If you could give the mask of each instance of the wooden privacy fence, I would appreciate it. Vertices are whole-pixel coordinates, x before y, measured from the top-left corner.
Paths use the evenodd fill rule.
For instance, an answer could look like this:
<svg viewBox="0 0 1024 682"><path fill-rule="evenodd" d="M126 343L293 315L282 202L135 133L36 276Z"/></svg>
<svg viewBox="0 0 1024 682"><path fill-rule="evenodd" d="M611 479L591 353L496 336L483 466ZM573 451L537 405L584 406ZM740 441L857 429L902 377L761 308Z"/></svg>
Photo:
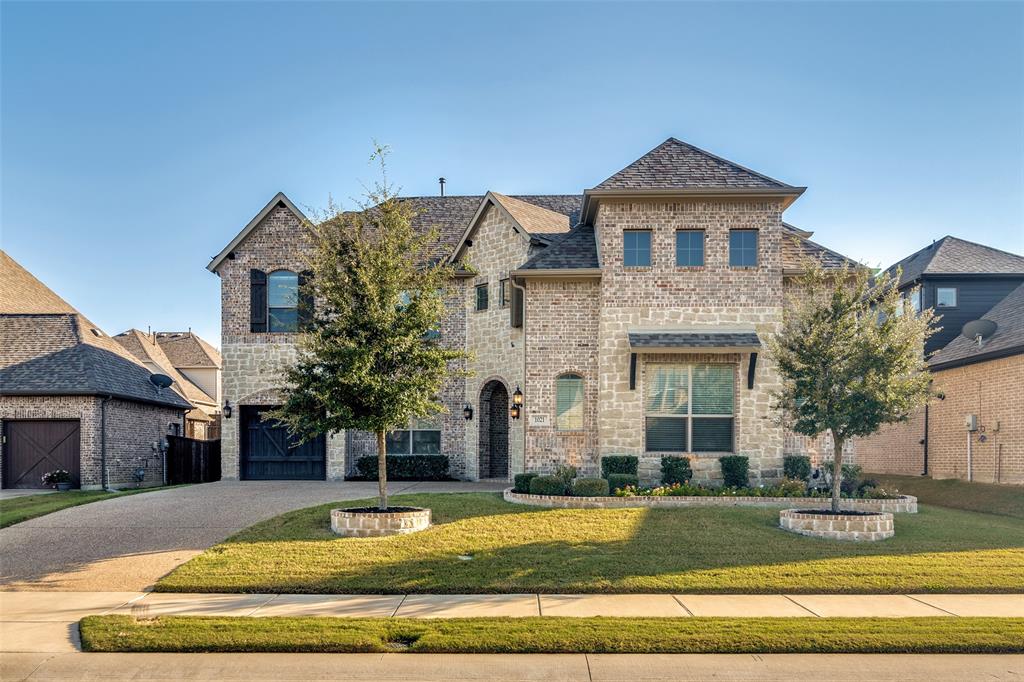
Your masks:
<svg viewBox="0 0 1024 682"><path fill-rule="evenodd" d="M221 477L221 440L207 441L197 440L179 436L167 436L168 448L166 457L167 481L169 485L218 481Z"/></svg>

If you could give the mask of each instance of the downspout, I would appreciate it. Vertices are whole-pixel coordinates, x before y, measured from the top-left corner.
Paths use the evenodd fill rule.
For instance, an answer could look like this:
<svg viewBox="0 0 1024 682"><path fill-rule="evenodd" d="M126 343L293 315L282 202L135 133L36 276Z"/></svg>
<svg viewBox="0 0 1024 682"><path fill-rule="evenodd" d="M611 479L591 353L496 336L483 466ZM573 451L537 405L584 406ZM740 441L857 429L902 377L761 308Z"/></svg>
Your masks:
<svg viewBox="0 0 1024 682"><path fill-rule="evenodd" d="M509 282L515 288L520 290L522 299L522 344L523 386L527 387L527 346L526 341L527 337L526 330L526 288L516 283L516 278L510 277ZM523 431L523 467L525 472L526 460L526 449L527 433L526 435L527 421L524 409L521 417L523 421L522 425ZM513 474L516 472L509 472Z"/></svg>
<svg viewBox="0 0 1024 682"><path fill-rule="evenodd" d="M106 406L109 401L113 399L113 396L105 396L101 402L101 489L105 491L108 490L107 460L106 455Z"/></svg>

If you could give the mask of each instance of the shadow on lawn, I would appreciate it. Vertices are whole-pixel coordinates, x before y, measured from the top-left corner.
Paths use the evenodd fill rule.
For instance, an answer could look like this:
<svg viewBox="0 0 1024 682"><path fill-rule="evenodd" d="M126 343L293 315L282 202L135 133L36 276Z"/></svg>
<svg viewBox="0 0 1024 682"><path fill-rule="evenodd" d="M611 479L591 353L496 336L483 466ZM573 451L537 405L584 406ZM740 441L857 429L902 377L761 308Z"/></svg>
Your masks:
<svg viewBox="0 0 1024 682"><path fill-rule="evenodd" d="M637 509L630 533L614 539L595 539L581 530L578 541L570 539L576 528L566 510L526 509L495 499L405 496L395 503L430 505L441 521L434 528L415 535L354 541L379 545L381 556L396 556L392 561L365 561L365 550L357 560L345 551L351 541L331 536L320 511L306 519L306 533L289 538L292 556L319 552L324 561L317 574L291 577L279 573L231 590L292 592L423 593L736 591L741 592L820 591L831 571L845 571L857 585L848 591L907 591L910 580L917 589L962 591L975 578L968 571L978 570L978 561L1001 574L1024 570L1024 552L1001 553L971 558L971 551L1018 549L1024 547L1024 524L1011 519L927 509L915 516L899 515L896 538L878 543L841 543L797 536L777 529L777 510L741 508ZM520 517L512 520L523 531L519 539L494 548L474 543L473 528L463 528L461 523L498 515ZM566 540L531 541L535 529L549 529L552 523L564 525ZM722 587L716 577L728 572L737 588ZM1023 586L991 585L991 591L1020 591ZM215 575L199 588L216 591ZM963 583L958 590L957 565L962 563ZM404 549L419 546L413 556L400 557ZM239 538L228 544L269 541ZM617 514L623 510L591 510L596 514ZM459 558L460 551L472 555L472 559ZM330 552L321 543L331 538ZM893 559L879 566L880 557Z"/></svg>

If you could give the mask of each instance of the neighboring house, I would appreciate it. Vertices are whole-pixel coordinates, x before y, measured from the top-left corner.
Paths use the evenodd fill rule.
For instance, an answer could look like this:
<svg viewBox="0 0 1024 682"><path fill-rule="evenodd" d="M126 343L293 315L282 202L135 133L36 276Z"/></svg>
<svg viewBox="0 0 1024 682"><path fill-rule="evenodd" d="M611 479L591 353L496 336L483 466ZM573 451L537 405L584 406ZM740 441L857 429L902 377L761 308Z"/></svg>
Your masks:
<svg viewBox="0 0 1024 682"><path fill-rule="evenodd" d="M964 324L981 317L1008 294L1024 281L1024 257L950 236L946 236L891 266L887 271L894 276L897 270L902 270L898 286L912 302L916 310L932 308L941 318L936 325L941 329L927 341L925 353L929 356L943 348L959 335Z"/></svg>
<svg viewBox="0 0 1024 682"><path fill-rule="evenodd" d="M699 480L721 479L718 457L729 452L748 455L753 481L781 477L783 453L808 450L808 440L789 435L773 421L769 395L779 378L762 353L763 338L779 328L786 292L802 269L801 256L817 257L828 269L844 266L846 258L808 240L810 234L782 222L783 212L803 191L671 138L581 196L570 195L410 197L417 229L439 228L442 239L437 255L461 266L452 287L439 342L472 351L469 378L448 381L440 396L449 411L435 420L416 422L388 437L389 451L396 454L448 454L454 476L469 479L504 479L521 471L550 471L559 464L575 465L585 475L597 474L602 455L631 454L640 457L642 479L657 480L662 455L688 454ZM356 457L376 452L372 435L360 432L328 435L300 446L262 415L279 401L279 365L292 358L299 319L298 291L304 262L303 215L285 195L277 194L207 266L222 279L223 399L237 417L223 420L222 478L340 478L352 471ZM509 417L514 397L522 396L521 419Z"/></svg>
<svg viewBox="0 0 1024 682"><path fill-rule="evenodd" d="M3 436L0 445L0 482L3 488L41 488L41 475L60 468L71 472L74 485L89 488L135 484L158 485L163 482L163 437L183 427L183 414L193 406L173 390L159 388L149 380L153 373L95 325L0 250L0 418Z"/></svg>
<svg viewBox="0 0 1024 682"><path fill-rule="evenodd" d="M179 435L201 440L219 439L219 422L220 416L218 383L219 379L219 353L192 333L149 333L132 329L112 337L152 372L169 376L173 382L171 388L195 406L186 416L184 433ZM202 388L186 374L186 370L206 385ZM179 366L180 361L189 367ZM176 360L171 358L171 354L175 355Z"/></svg>
<svg viewBox="0 0 1024 682"><path fill-rule="evenodd" d="M991 309L978 317L995 323L995 332L980 341L960 334L930 358L929 366L933 374L933 399L907 423L887 426L870 438L857 440L856 461L867 471L880 473L923 474L936 478L954 478L997 483L1024 483L1024 328L1024 284L1020 284Z"/></svg>

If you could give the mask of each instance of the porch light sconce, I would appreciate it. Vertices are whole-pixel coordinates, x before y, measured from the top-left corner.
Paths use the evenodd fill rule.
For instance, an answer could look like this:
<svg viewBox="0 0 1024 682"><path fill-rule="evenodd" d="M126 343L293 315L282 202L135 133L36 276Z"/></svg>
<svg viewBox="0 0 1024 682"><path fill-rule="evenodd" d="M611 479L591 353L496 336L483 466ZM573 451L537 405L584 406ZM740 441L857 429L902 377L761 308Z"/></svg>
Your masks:
<svg viewBox="0 0 1024 682"><path fill-rule="evenodd" d="M517 405L513 405L510 409L510 415L513 420L518 420L521 415L521 407Z"/></svg>
<svg viewBox="0 0 1024 682"><path fill-rule="evenodd" d="M472 420L473 414L473 410L472 406L467 403L463 409L463 413L464 419L468 421Z"/></svg>
<svg viewBox="0 0 1024 682"><path fill-rule="evenodd" d="M223 407L223 415L225 419L230 419L232 415L233 409L229 401L226 400Z"/></svg>
<svg viewBox="0 0 1024 682"><path fill-rule="evenodd" d="M521 417L523 401L523 394L518 385L512 396L511 419L517 420Z"/></svg>

